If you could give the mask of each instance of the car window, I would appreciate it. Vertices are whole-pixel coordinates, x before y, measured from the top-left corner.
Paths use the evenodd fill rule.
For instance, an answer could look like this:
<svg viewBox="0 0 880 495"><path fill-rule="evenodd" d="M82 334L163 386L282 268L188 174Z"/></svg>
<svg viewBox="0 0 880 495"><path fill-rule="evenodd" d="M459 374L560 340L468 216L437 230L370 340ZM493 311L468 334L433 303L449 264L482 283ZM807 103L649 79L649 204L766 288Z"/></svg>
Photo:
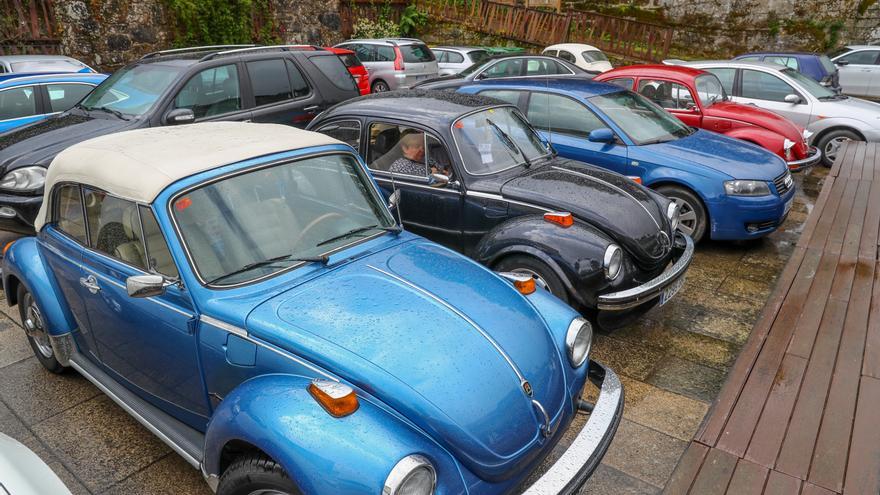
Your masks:
<svg viewBox="0 0 880 495"><path fill-rule="evenodd" d="M422 44L411 44L409 45L403 45L399 47L404 63L421 63L435 61L434 55L426 45Z"/></svg>
<svg viewBox="0 0 880 495"><path fill-rule="evenodd" d="M323 74L338 88L344 90L357 91L357 86L350 72L337 57L331 55L312 56L309 59L319 70ZM304 85L306 84L302 75L292 62L288 60L288 67L291 71L291 78L296 77Z"/></svg>
<svg viewBox="0 0 880 495"><path fill-rule="evenodd" d="M446 63L448 58L448 52L444 50L432 49L435 55L436 59L438 63Z"/></svg>
<svg viewBox="0 0 880 495"><path fill-rule="evenodd" d="M581 52L583 57L587 62L593 62L608 61L607 56L602 52L598 50L592 50L588 51Z"/></svg>
<svg viewBox="0 0 880 495"><path fill-rule="evenodd" d="M361 62L369 62L376 61L376 45L356 44L352 45L347 45L346 47L354 51L356 55Z"/></svg>
<svg viewBox="0 0 880 495"><path fill-rule="evenodd" d="M88 94L95 87L87 84L49 84L45 86L48 93L51 112L61 112L71 108Z"/></svg>
<svg viewBox="0 0 880 495"><path fill-rule="evenodd" d="M707 68L706 71L715 75L721 83L725 91L728 95L733 94L733 87L737 69L731 68Z"/></svg>
<svg viewBox="0 0 880 495"><path fill-rule="evenodd" d="M842 56L837 62L845 62L852 65L875 65L876 63L878 52L877 50L864 50L858 51Z"/></svg>
<svg viewBox="0 0 880 495"><path fill-rule="evenodd" d="M649 79L640 79L638 86L638 92L650 100L656 103L666 109L687 109L695 105L693 98L689 89L685 86L681 84L669 81Z"/></svg>
<svg viewBox="0 0 880 495"><path fill-rule="evenodd" d="M762 56L756 55L752 55L754 56L750 56L738 57L737 60L750 61L760 61Z"/></svg>
<svg viewBox="0 0 880 495"><path fill-rule="evenodd" d="M337 55L338 57L346 68L353 67L357 67L362 66L362 63L357 57L354 53L342 53Z"/></svg>
<svg viewBox="0 0 880 495"><path fill-rule="evenodd" d="M279 58L277 59L259 60L246 63L256 106L261 106L291 99L294 97L284 60Z"/></svg>
<svg viewBox="0 0 880 495"><path fill-rule="evenodd" d="M317 131L339 140L349 145L356 150L359 150L361 126L359 121L355 120L346 120L342 121L336 121L325 125L317 129Z"/></svg>
<svg viewBox="0 0 880 495"><path fill-rule="evenodd" d="M625 89L632 89L634 81L634 78L618 78L609 80L603 82L605 82L616 85Z"/></svg>
<svg viewBox="0 0 880 495"><path fill-rule="evenodd" d="M401 125L380 123L374 123L370 125L369 138L369 156L368 165L370 169L379 171L388 172L398 175L426 178L430 173L449 172L450 162L449 156L445 149L437 138L419 129Z"/></svg>
<svg viewBox="0 0 880 495"><path fill-rule="evenodd" d="M375 61L382 62L392 61L396 59L393 47L384 45L380 46L375 46Z"/></svg>
<svg viewBox="0 0 880 495"><path fill-rule="evenodd" d="M0 120L14 119L29 116L36 114L36 92L33 86L11 88L0 92Z"/></svg>
<svg viewBox="0 0 880 495"><path fill-rule="evenodd" d="M522 71L523 59L521 58L512 59L502 60L496 63L480 74L486 78L499 78L520 76Z"/></svg>
<svg viewBox="0 0 880 495"><path fill-rule="evenodd" d="M717 102L727 100L727 96L718 78L713 73L699 75L695 79L695 85L698 97L705 108Z"/></svg>
<svg viewBox="0 0 880 495"><path fill-rule="evenodd" d="M558 57L567 61L571 63L575 63L576 61L575 56L571 53L565 50L559 50Z"/></svg>
<svg viewBox="0 0 880 495"><path fill-rule="evenodd" d="M114 110L131 115L142 115L151 109L158 99L167 89L171 84L178 80L179 75L186 68L182 66L172 66L153 63L145 63L125 67L116 71L85 98L81 101L82 106L88 109L104 108Z"/></svg>
<svg viewBox="0 0 880 495"><path fill-rule="evenodd" d="M451 63L459 64L464 62L464 56L457 52L446 52L446 58L447 56L446 62Z"/></svg>
<svg viewBox="0 0 880 495"><path fill-rule="evenodd" d="M785 96L797 93L791 86L774 75L754 70L744 69L742 75L741 96L745 98L750 98L769 101L784 102Z"/></svg>
<svg viewBox="0 0 880 495"><path fill-rule="evenodd" d="M486 91L479 92L480 95L496 98L506 102L514 105L518 105L519 100L521 93L520 91L510 90L490 90Z"/></svg>
<svg viewBox="0 0 880 495"><path fill-rule="evenodd" d="M56 191L56 210L55 214L56 224L56 228L75 239L84 245L87 244L85 221L80 190L80 186L69 184L58 187Z"/></svg>
<svg viewBox="0 0 880 495"><path fill-rule="evenodd" d="M534 92L529 99L528 114L529 121L538 129L579 137L587 137L592 130L608 126L590 110L582 104L564 96Z"/></svg>
<svg viewBox="0 0 880 495"><path fill-rule="evenodd" d="M489 108L469 114L456 120L452 126L453 136L464 166L469 173L475 175L489 175L534 161L548 155L550 151L537 134L516 109L506 106Z"/></svg>
<svg viewBox="0 0 880 495"><path fill-rule="evenodd" d="M83 64L75 60L59 59L54 60L33 60L11 63L12 72L18 72L22 73L29 72L33 73L40 72L79 72L87 67Z"/></svg>
<svg viewBox="0 0 880 495"><path fill-rule="evenodd" d="M156 219L151 209L140 204L140 216L142 224L146 247L146 258L148 270L155 272L170 278L177 278L179 274L167 244Z"/></svg>
<svg viewBox="0 0 880 495"><path fill-rule="evenodd" d="M795 69L797 70L799 67L797 59L793 57L783 56L767 56L765 59L766 62L774 63Z"/></svg>
<svg viewBox="0 0 880 495"><path fill-rule="evenodd" d="M475 64L483 61L490 57L489 53L484 50L475 50L467 53L468 56L471 62Z"/></svg>
<svg viewBox="0 0 880 495"><path fill-rule="evenodd" d="M133 202L112 196L101 191L88 188L84 188L85 207L89 236L90 247L106 255L146 271L146 255L143 242L137 204Z"/></svg>
<svg viewBox="0 0 880 495"><path fill-rule="evenodd" d="M826 74L832 74L836 70L835 66L828 56L823 55L819 57L819 61L822 67Z"/></svg>
<svg viewBox="0 0 880 495"><path fill-rule="evenodd" d="M241 109L241 101L237 66L233 64L216 67L204 70L192 77L180 91L174 101L174 108L187 108L192 110L196 118L209 117L223 114Z"/></svg>
<svg viewBox="0 0 880 495"><path fill-rule="evenodd" d="M569 74L569 71L557 62L551 59L529 59L526 66L526 75L531 76L562 74Z"/></svg>

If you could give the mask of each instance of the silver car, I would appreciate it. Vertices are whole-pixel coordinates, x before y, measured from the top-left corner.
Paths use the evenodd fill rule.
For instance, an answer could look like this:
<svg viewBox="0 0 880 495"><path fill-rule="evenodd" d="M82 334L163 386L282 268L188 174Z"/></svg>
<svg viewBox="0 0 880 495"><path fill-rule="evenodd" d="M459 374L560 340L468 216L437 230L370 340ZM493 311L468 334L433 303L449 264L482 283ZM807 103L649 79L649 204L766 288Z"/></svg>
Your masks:
<svg viewBox="0 0 880 495"><path fill-rule="evenodd" d="M388 38L384 39L354 39L335 45L335 47L348 49L353 51L369 72L371 92L379 92L407 88L418 82L438 75L438 63L432 51L421 40L406 38Z"/></svg>
<svg viewBox="0 0 880 495"><path fill-rule="evenodd" d="M858 45L850 45L841 48L831 54L831 61L838 66L839 84L845 94L860 96L880 97L880 50L880 46Z"/></svg>
<svg viewBox="0 0 880 495"><path fill-rule="evenodd" d="M87 65L80 61L70 57L57 55L6 55L0 57L0 74L9 73L34 73L57 72L97 72Z"/></svg>
<svg viewBox="0 0 880 495"><path fill-rule="evenodd" d="M430 48L438 60L439 76L457 74L465 69L490 57L490 54L484 49L477 47L467 47L441 46Z"/></svg>
<svg viewBox="0 0 880 495"><path fill-rule="evenodd" d="M806 129L805 134L810 144L822 149L824 165L831 166L842 142L849 140L880 142L880 104L838 94L792 68L765 62L735 61L710 61L688 62L673 60L665 63L689 66L709 71L718 76L731 99L738 103L749 104L770 110L787 118Z"/></svg>

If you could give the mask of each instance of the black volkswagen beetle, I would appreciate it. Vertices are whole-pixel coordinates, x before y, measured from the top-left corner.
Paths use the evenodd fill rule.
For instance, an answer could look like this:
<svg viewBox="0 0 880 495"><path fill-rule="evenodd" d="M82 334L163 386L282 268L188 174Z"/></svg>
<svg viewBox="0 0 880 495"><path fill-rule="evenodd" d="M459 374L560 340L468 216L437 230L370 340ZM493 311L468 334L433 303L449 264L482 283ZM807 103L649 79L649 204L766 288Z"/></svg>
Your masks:
<svg viewBox="0 0 880 495"><path fill-rule="evenodd" d="M665 304L681 286L693 254L693 240L677 230L678 213L675 203L623 176L581 162L559 158L515 107L492 98L441 91L412 90L367 96L338 104L315 119L308 127L348 143L363 156L387 197L396 189L401 191L396 207L407 229L461 252L498 271L514 273L514 278L534 283L581 310L606 330L618 327L658 304Z"/></svg>

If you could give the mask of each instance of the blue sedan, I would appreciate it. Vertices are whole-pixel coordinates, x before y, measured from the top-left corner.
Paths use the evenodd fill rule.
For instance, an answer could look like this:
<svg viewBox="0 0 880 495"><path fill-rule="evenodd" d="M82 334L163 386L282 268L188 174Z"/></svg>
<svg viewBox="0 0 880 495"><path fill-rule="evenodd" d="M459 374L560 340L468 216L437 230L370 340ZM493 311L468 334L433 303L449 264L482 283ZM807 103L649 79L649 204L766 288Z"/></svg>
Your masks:
<svg viewBox="0 0 880 495"><path fill-rule="evenodd" d="M42 120L71 108L108 76L104 74L90 73L63 73L61 74L13 74L0 76L0 133Z"/></svg>
<svg viewBox="0 0 880 495"><path fill-rule="evenodd" d="M671 198L679 204L681 215L680 229L697 241L707 234L715 240L741 240L758 238L773 232L785 219L794 198L794 184L784 161L777 156L755 145L707 131L689 127L640 95L614 85L561 78L543 78L515 81L485 81L461 88L459 92L495 97L516 105L527 114L529 120L555 148L561 156L594 164L631 177Z"/></svg>

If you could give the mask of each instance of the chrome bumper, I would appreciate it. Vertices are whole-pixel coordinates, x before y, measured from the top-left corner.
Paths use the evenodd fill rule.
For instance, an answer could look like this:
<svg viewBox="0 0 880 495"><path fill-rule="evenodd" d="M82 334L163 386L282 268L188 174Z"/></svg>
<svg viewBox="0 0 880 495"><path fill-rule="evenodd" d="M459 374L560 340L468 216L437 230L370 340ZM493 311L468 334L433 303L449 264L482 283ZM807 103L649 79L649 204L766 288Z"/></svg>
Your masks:
<svg viewBox="0 0 880 495"><path fill-rule="evenodd" d="M809 156L803 159L786 162L790 172L797 172L814 165L822 158L822 154L821 150L814 146L811 146L809 150L810 152Z"/></svg>
<svg viewBox="0 0 880 495"><path fill-rule="evenodd" d="M589 363L589 379L600 388L598 399L588 420L569 447L553 465L534 483L524 491L522 495L544 495L569 494L577 492L599 464L607 450L616 431L623 413L624 395L623 388L619 379L613 371L592 360Z"/></svg>
<svg viewBox="0 0 880 495"><path fill-rule="evenodd" d="M675 237L682 236L686 244L683 252L670 269L665 271L657 277L639 286L624 290L599 296L597 306L599 310L620 311L641 305L660 296L665 288L670 286L684 275L692 260L694 252L694 242L689 236L677 232Z"/></svg>

